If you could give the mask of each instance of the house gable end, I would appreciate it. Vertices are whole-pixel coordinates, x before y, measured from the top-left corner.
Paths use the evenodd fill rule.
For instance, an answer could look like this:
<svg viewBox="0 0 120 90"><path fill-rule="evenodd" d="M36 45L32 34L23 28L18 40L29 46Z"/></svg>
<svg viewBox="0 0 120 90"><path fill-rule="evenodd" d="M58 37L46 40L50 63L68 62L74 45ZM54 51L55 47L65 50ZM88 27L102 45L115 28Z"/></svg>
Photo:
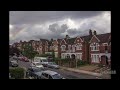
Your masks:
<svg viewBox="0 0 120 90"><path fill-rule="evenodd" d="M96 42L100 42L100 41L94 34L89 43Z"/></svg>
<svg viewBox="0 0 120 90"><path fill-rule="evenodd" d="M73 42L76 43L80 43L84 41L79 37L76 37L75 41Z"/></svg>
<svg viewBox="0 0 120 90"><path fill-rule="evenodd" d="M60 45L64 45L67 44L65 40L63 39L60 44Z"/></svg>

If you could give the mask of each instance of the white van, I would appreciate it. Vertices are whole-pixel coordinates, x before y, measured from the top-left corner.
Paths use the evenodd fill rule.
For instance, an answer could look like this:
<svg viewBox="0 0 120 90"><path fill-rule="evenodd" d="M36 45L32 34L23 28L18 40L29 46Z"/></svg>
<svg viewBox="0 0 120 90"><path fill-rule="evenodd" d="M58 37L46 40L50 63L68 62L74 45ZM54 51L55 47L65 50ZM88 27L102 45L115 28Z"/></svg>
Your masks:
<svg viewBox="0 0 120 90"><path fill-rule="evenodd" d="M48 61L46 57L34 57L34 62L40 62L42 64L48 64Z"/></svg>

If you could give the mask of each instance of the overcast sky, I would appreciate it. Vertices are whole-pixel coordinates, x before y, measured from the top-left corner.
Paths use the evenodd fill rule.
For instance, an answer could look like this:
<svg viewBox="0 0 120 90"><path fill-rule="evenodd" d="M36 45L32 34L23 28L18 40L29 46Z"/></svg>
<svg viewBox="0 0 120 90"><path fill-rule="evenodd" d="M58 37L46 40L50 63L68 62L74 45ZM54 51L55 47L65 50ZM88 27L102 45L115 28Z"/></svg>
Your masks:
<svg viewBox="0 0 120 90"><path fill-rule="evenodd" d="M111 12L107 11L10 11L9 14L9 30L10 44L14 43L15 42L19 42L20 40L24 41L33 40L39 40L40 38L47 39L51 39L51 38L55 39L60 38L64 38L67 33L70 37L75 37L79 35L80 36L89 34L89 29L96 30L98 34L111 32Z"/></svg>

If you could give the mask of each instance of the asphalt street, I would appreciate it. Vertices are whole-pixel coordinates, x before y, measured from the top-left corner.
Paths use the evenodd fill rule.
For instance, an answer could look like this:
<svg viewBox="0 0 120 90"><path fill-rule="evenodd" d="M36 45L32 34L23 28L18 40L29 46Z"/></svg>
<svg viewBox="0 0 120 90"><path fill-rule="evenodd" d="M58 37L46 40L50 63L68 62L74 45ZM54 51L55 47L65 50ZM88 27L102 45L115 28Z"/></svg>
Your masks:
<svg viewBox="0 0 120 90"><path fill-rule="evenodd" d="M74 72L61 69L57 69L47 68L48 67L44 68L47 70L51 70L57 72L63 76L64 78L69 79L97 79L97 77L95 76L90 75L81 73L76 73ZM23 67L27 69L30 65L31 62L26 62L18 60L19 67ZM12 59L13 58L9 59L12 60Z"/></svg>

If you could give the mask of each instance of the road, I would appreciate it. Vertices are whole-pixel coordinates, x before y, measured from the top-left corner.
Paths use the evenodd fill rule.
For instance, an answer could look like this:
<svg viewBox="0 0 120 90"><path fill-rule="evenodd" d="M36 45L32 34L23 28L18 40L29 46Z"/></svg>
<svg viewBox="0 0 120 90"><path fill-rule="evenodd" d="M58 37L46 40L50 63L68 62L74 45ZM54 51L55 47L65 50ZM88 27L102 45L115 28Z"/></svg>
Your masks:
<svg viewBox="0 0 120 90"><path fill-rule="evenodd" d="M44 69L55 71L62 75L64 78L69 79L96 79L96 76L94 76L86 74L80 73L76 73L74 72L61 69L56 69L46 68ZM27 69L29 67L30 63L30 62L19 61L18 59L18 61L19 67L23 67Z"/></svg>

